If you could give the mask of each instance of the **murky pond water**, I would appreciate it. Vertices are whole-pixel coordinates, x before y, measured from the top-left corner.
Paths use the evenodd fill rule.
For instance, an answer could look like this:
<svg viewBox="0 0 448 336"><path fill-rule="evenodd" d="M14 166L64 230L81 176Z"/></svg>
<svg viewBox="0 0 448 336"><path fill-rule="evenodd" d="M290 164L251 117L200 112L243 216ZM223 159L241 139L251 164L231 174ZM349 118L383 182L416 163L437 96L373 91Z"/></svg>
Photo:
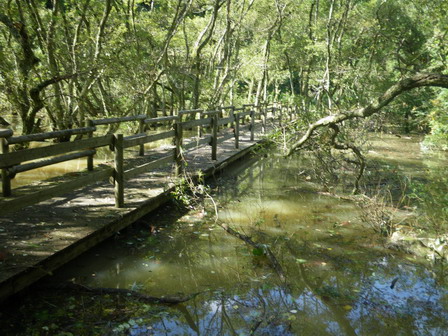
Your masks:
<svg viewBox="0 0 448 336"><path fill-rule="evenodd" d="M360 220L359 209L351 202L326 195L311 173L311 161L304 156L285 159L271 155L241 162L211 182L210 192L218 206L218 223L215 219L213 202L206 198L204 208L188 211L169 204L143 219L133 227L82 256L45 281L49 286L70 280L89 287L132 289L149 295L162 297L197 294L187 302L173 306L148 304L126 296L95 295L88 293L40 290L23 299L16 311L2 312L2 329L14 334L57 335L382 335L446 335L448 328L448 291L443 264L430 264L417 257L385 248L384 241ZM371 156L382 160L380 167L388 164L400 174L422 178L436 167L446 169L446 158L438 158L420 153L416 142L408 139L395 139L388 137L385 148L383 138L374 139ZM218 224L224 224L250 237L255 242L270 249L283 269L286 279L282 281L263 252L226 233ZM400 150L407 143L406 154Z"/></svg>

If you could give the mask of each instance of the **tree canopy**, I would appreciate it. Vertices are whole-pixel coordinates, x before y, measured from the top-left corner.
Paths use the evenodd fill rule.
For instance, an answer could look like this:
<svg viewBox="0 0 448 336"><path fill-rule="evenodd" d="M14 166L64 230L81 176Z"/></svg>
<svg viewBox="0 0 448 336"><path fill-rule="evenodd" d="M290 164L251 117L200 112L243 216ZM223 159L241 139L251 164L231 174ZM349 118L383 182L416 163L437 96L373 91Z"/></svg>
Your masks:
<svg viewBox="0 0 448 336"><path fill-rule="evenodd" d="M157 113L172 114L174 110L199 107L208 108L223 104L257 103L263 101L284 101L300 106L306 123L339 111L353 111L366 105L399 80L421 73L445 73L447 66L448 3L443 0L388 1L384 0L274 0L136 0L28 0L8 0L0 3L0 106L2 116L18 115L22 132L31 133L43 128L54 130L82 126L90 118L144 114L154 117ZM440 90L425 88L417 95L403 94L387 107L390 115L408 131L414 128L431 129L442 137L446 136L446 97Z"/></svg>

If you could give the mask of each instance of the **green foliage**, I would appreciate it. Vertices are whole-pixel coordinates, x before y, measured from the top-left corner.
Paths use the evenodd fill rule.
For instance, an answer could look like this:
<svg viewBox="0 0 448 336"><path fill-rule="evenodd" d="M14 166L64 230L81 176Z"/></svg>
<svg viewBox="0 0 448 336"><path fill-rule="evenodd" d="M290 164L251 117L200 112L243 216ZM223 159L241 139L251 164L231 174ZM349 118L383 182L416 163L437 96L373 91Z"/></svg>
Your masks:
<svg viewBox="0 0 448 336"><path fill-rule="evenodd" d="M203 202L205 197L209 194L210 187L204 184L204 176L202 172L198 171L195 177L187 173L176 181L174 190L171 194L181 207L185 207L191 209L195 207L198 203Z"/></svg>
<svg viewBox="0 0 448 336"><path fill-rule="evenodd" d="M430 113L428 116L428 121L431 129L431 133L425 139L425 143L427 146L434 147L444 150L448 150L448 91L442 91L437 97L436 99L432 100L432 108Z"/></svg>
<svg viewBox="0 0 448 336"><path fill-rule="evenodd" d="M22 5L16 1L0 2L0 110L2 114L17 115L19 120L14 127L28 133L40 130L69 128L83 125L86 119L142 114L171 114L175 110L197 107L206 108L215 106L279 100L300 106L305 123L338 110L345 110L364 105L398 79L414 72L432 71L443 72L447 66L446 1L405 1L349 0L318 2L314 0L245 1L197 0L137 1L84 1L66 0L57 2L33 1ZM437 110L443 107L425 105L425 101L437 99L433 91L425 90L419 95L406 95L390 109L390 122L403 126L404 131L427 131L428 126L432 128L434 140L442 139L444 119ZM42 87L46 80L60 77L56 82Z"/></svg>
<svg viewBox="0 0 448 336"><path fill-rule="evenodd" d="M420 217L419 218L419 225L429 232L434 232L438 234L443 234L447 232L448 226L448 176L446 167L431 168L432 173L425 182L413 182L411 186L412 193L410 198L415 200L419 206Z"/></svg>

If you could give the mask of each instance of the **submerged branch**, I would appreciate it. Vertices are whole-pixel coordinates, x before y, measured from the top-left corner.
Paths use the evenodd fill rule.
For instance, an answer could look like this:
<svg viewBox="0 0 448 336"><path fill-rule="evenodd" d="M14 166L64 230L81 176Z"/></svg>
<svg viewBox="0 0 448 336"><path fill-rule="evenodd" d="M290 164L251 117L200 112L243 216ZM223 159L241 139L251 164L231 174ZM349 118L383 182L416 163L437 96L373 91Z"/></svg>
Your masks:
<svg viewBox="0 0 448 336"><path fill-rule="evenodd" d="M233 229L227 225L221 223L217 223L220 227L233 236L243 241L248 244L257 249L263 250L270 262L272 267L275 271L281 280L284 282L286 281L286 276L284 272L282 267L275 256L269 248L265 245L254 242L251 238Z"/></svg>
<svg viewBox="0 0 448 336"><path fill-rule="evenodd" d="M201 293L196 293L186 296L169 296L157 297L151 296L132 290L123 289L115 288L96 288L74 283L64 283L56 286L49 287L49 289L56 290L67 290L82 291L90 293L96 295L106 295L108 294L124 296L135 299L143 301L149 303L172 304L177 304L185 302L191 300Z"/></svg>

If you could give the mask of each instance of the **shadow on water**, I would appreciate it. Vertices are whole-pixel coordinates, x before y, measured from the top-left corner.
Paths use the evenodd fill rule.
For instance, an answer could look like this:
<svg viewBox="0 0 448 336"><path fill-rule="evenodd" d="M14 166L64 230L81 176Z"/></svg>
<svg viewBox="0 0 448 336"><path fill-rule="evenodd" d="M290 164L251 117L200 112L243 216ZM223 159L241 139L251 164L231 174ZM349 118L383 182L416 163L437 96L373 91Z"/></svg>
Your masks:
<svg viewBox="0 0 448 336"><path fill-rule="evenodd" d="M148 304L126 297L38 289L39 284L17 303L17 307L1 313L1 328L12 334L59 335L312 335L444 335L448 329L448 294L443 272L410 255L385 249L383 243L360 219L358 208L350 202L319 193L319 184L307 173L311 163L306 157L283 158L271 155L241 162L210 183L211 192L218 205L219 220L270 248L284 269L287 281L280 281L264 255L224 232L215 222L213 206L206 198L204 208L187 211L173 204L165 205L130 228L69 264L43 282L48 285L71 281L92 287L132 289L158 297L196 293L195 299L173 306Z"/></svg>

